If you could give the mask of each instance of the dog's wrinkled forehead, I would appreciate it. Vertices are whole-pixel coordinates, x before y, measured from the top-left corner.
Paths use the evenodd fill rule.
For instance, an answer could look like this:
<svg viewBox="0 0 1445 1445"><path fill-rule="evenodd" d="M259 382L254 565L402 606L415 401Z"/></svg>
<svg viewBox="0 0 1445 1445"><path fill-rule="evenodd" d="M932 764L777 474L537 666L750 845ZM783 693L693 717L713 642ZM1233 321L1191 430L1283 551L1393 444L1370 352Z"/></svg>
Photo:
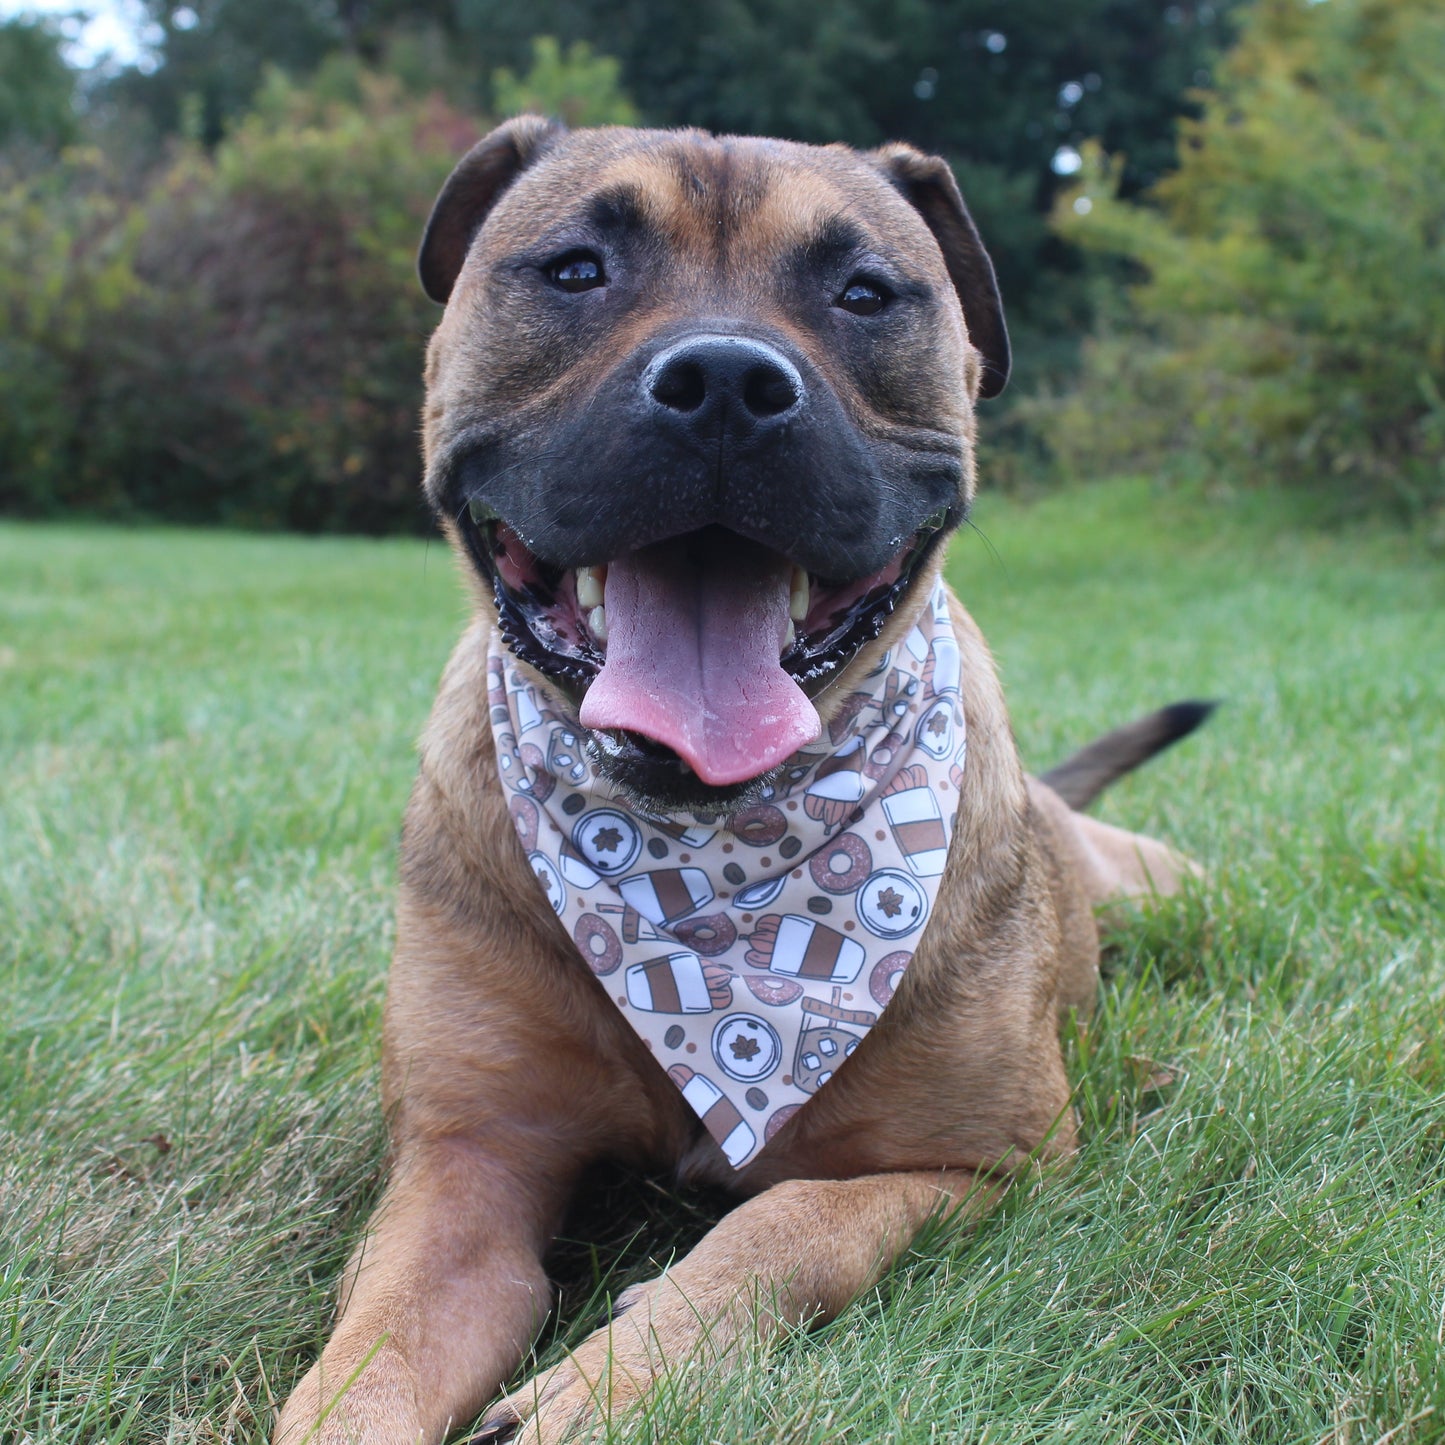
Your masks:
<svg viewBox="0 0 1445 1445"><path fill-rule="evenodd" d="M722 281L746 293L749 281L768 291L798 263L821 251L872 251L948 293L949 280L942 256L921 218L877 168L844 147L822 149L769 140L717 138L695 134L589 132L567 136L518 179L500 201L483 235L483 253L548 241L565 245L572 233L603 236L647 247L682 280L702 287L699 299L709 299Z"/></svg>

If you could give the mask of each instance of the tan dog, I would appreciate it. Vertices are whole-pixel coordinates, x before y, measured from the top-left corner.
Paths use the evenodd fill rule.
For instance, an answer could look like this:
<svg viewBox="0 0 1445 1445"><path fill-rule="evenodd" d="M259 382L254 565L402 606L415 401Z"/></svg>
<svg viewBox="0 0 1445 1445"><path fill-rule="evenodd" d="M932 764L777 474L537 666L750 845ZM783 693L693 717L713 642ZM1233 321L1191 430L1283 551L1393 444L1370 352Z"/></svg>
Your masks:
<svg viewBox="0 0 1445 1445"><path fill-rule="evenodd" d="M448 306L428 352L427 491L478 590L477 615L445 670L405 823L397 944L386 1011L383 1090L394 1150L389 1186L344 1281L335 1335L281 1412L277 1441L437 1442L470 1423L522 1361L552 1302L541 1260L582 1169L605 1157L730 1185L744 1200L668 1273L627 1295L613 1324L491 1410L482 1437L553 1441L642 1397L661 1371L700 1353L717 1359L744 1333L833 1315L875 1279L927 1219L948 1207L984 1208L1024 1162L1066 1155L1075 1142L1058 1021L1090 1007L1097 976L1096 908L1117 897L1173 890L1184 866L1162 844L1085 819L1071 807L1196 724L1206 709L1185 704L1110 736L1041 783L1023 774L988 651L966 612L952 601L968 742L947 866L915 954L882 1019L843 1067L736 1172L547 906L509 815L489 706L488 650L498 627L538 694L574 729L596 774L648 815L719 823L769 797L790 753L838 725L851 690L919 617L973 490L973 398L1002 388L1009 352L992 270L945 164L899 145L872 154L684 132L565 132L527 117L494 131L461 162L438 200L420 256L423 284ZM700 672L671 700L651 706L684 662L696 628ZM735 694L770 688L782 699L764 718L743 717Z"/></svg>

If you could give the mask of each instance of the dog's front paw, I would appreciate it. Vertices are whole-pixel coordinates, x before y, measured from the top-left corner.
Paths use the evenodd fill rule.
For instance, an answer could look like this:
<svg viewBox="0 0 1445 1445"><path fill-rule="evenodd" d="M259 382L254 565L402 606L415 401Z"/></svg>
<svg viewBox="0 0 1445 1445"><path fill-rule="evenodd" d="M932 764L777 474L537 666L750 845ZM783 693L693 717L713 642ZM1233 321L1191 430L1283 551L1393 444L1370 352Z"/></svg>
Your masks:
<svg viewBox="0 0 1445 1445"><path fill-rule="evenodd" d="M468 1445L562 1445L585 1441L636 1406L655 1382L656 1366L644 1323L649 1311L642 1309L640 1321L629 1319L630 1310L643 1296L648 1286L636 1286L621 1297L612 1321L589 1337L561 1363L529 1379L490 1410Z"/></svg>

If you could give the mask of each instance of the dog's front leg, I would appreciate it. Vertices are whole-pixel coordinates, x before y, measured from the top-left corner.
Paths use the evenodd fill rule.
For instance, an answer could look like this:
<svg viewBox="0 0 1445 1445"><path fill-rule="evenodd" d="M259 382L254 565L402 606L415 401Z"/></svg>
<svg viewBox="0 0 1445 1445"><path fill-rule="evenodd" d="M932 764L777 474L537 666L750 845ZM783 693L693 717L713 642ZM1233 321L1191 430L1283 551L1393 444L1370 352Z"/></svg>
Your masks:
<svg viewBox="0 0 1445 1445"><path fill-rule="evenodd" d="M882 1275L931 1215L960 1206L967 1213L980 1213L997 1199L1001 1186L964 1171L878 1175L843 1181L788 1181L746 1202L720 1222L691 1253L659 1277L623 1294L612 1322L588 1338L566 1361L525 1384L490 1411L480 1438L552 1445L584 1430L588 1420L622 1413L646 1394L661 1373L690 1361L713 1365L725 1358L745 1334L764 1337L780 1325L828 1320Z"/></svg>
<svg viewBox="0 0 1445 1445"><path fill-rule="evenodd" d="M517 1365L550 1308L550 1291L540 1263L567 1181L517 1177L516 1166L498 1162L528 1158L529 1150L504 1140L454 1138L406 1146L343 1284L339 1322L319 1361L304 1377L282 1411L275 1435L276 1445L406 1445L439 1441L475 1415Z"/></svg>

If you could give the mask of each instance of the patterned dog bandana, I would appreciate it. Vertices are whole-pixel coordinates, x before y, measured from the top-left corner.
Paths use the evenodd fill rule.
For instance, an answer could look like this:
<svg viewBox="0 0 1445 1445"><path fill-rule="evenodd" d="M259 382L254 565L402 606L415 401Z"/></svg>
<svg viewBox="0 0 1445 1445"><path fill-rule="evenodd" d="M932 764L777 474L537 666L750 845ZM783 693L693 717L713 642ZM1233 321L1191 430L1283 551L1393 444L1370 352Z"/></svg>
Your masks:
<svg viewBox="0 0 1445 1445"><path fill-rule="evenodd" d="M489 662L489 701L499 769L514 824L547 900L566 924L584 960L667 1071L736 1169L748 1163L796 1110L843 1065L887 1005L923 933L944 870L966 754L958 649L941 585L916 626L849 697L822 739L792 756L763 802L719 819L644 816L621 800L589 768L578 727L561 713L554 697L527 679L494 636Z"/></svg>

